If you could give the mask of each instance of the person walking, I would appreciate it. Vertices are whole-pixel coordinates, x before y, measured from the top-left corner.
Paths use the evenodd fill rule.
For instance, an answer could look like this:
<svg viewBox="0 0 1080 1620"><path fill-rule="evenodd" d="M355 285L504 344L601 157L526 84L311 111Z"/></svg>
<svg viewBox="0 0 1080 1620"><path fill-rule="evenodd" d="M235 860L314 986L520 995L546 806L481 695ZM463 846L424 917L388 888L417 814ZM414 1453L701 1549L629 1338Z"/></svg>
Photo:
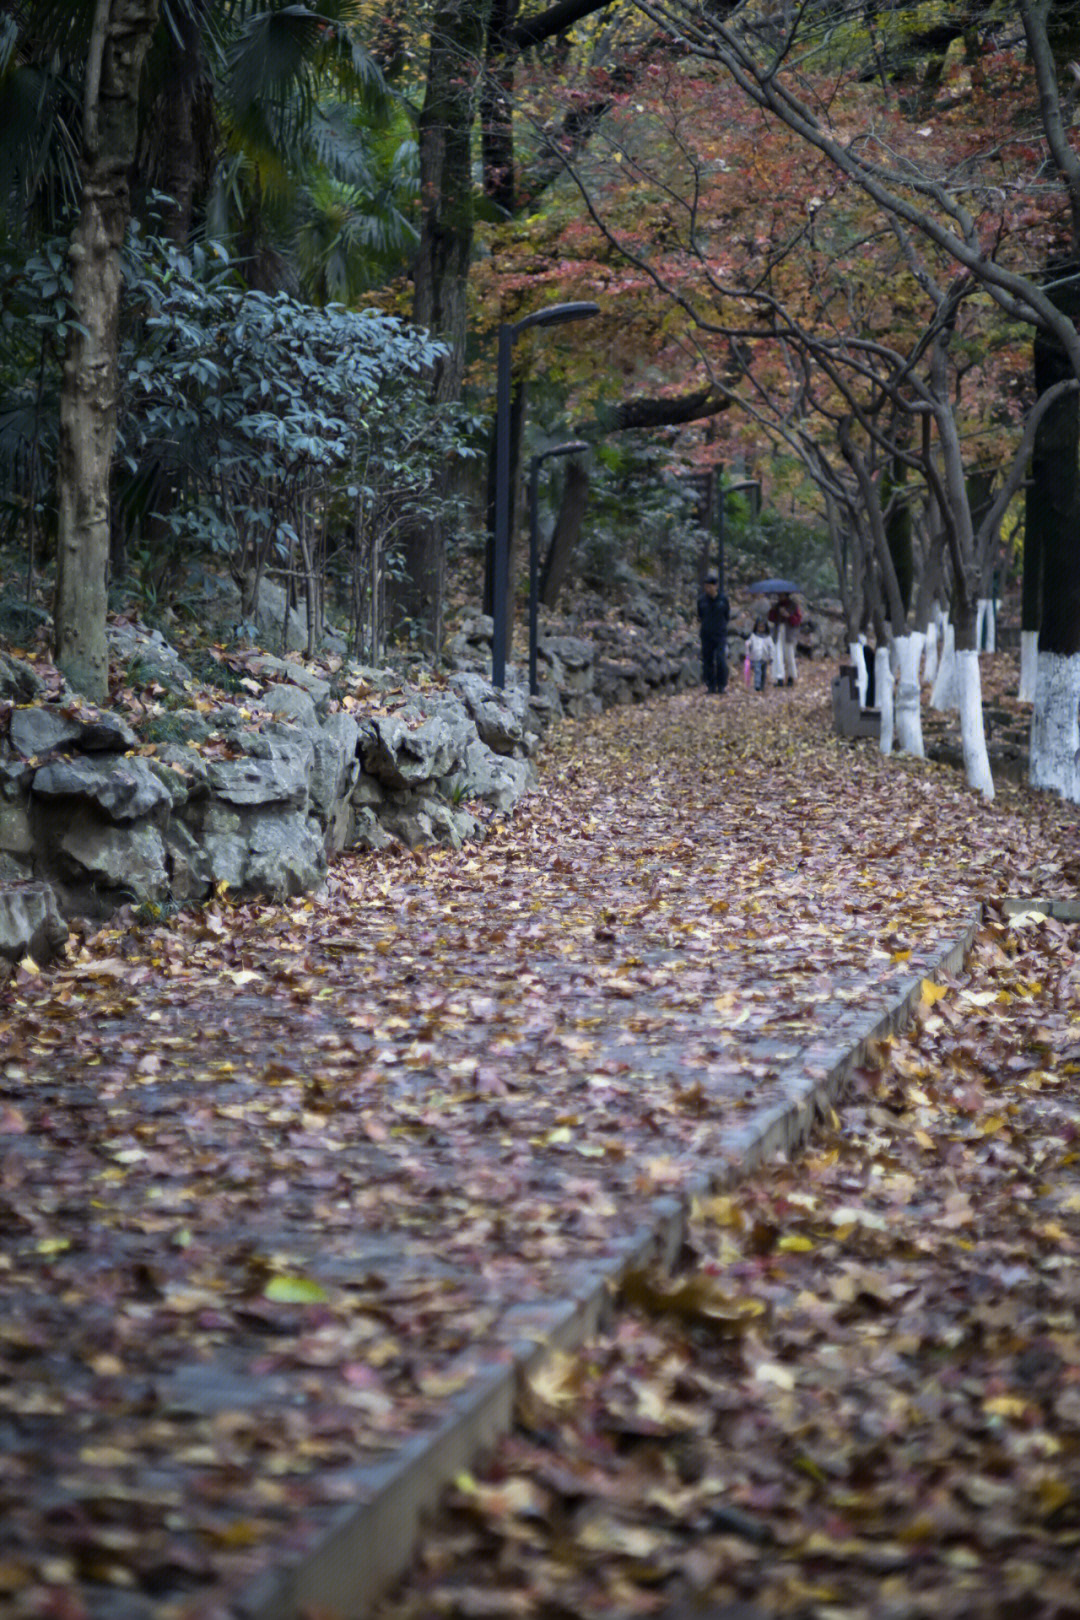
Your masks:
<svg viewBox="0 0 1080 1620"><path fill-rule="evenodd" d="M784 685L794 686L796 678L796 630L802 621L801 611L789 592L783 592L770 610L768 616L769 622L776 626L782 650L785 675Z"/></svg>
<svg viewBox="0 0 1080 1620"><path fill-rule="evenodd" d="M706 575L697 603L700 630L703 683L710 693L724 693L728 680L728 671L726 645L730 606L727 596L720 590L718 573L711 569Z"/></svg>
<svg viewBox="0 0 1080 1620"><path fill-rule="evenodd" d="M753 630L746 642L746 657L749 663L753 678L753 688L757 693L765 690L768 669L772 662L773 654L773 642L768 632L767 619L759 618L754 623Z"/></svg>

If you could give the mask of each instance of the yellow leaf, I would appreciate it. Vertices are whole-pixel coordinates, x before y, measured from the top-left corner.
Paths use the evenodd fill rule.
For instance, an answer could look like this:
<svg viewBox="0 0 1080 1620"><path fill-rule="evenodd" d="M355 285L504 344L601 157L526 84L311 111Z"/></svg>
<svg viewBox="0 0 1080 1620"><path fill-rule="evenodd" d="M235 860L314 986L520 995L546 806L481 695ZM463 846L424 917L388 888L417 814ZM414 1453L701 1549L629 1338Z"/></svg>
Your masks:
<svg viewBox="0 0 1080 1620"><path fill-rule="evenodd" d="M921 988L921 1000L923 1005L932 1006L949 993L947 988L936 984L929 980L923 980Z"/></svg>
<svg viewBox="0 0 1080 1620"><path fill-rule="evenodd" d="M264 1297L272 1302L301 1304L325 1302L328 1297L324 1289L314 1280L297 1276L278 1275L270 1279L264 1291Z"/></svg>
<svg viewBox="0 0 1080 1620"><path fill-rule="evenodd" d="M259 980L260 976L257 972L249 969L230 973L228 977L234 985L242 986L250 984Z"/></svg>
<svg viewBox="0 0 1080 1620"><path fill-rule="evenodd" d="M788 1252L808 1252L813 1250L815 1246L810 1238L801 1234L792 1234L781 1237L776 1247L781 1251Z"/></svg>
<svg viewBox="0 0 1080 1620"><path fill-rule="evenodd" d="M240 1549L255 1546L267 1538L267 1524L257 1520L237 1520L219 1530L210 1530L209 1535L214 1545L228 1549Z"/></svg>
<svg viewBox="0 0 1080 1620"><path fill-rule="evenodd" d="M718 1226L742 1230L745 1224L743 1213L741 1208L734 1199L722 1195L694 1200L694 1217Z"/></svg>
<svg viewBox="0 0 1080 1620"><path fill-rule="evenodd" d="M1073 1497L1072 1487L1063 1479L1055 1478L1041 1480L1037 1488L1040 1503L1045 1514L1049 1517L1056 1513L1071 1502Z"/></svg>
<svg viewBox="0 0 1080 1620"><path fill-rule="evenodd" d="M32 976L40 976L40 968L36 962L31 956L27 955L19 961L18 966L24 972Z"/></svg>
<svg viewBox="0 0 1080 1620"><path fill-rule="evenodd" d="M1003 1395L987 1399L983 1404L984 1411L989 1415L1001 1417L1023 1417L1027 1411L1027 1402L1018 1396Z"/></svg>

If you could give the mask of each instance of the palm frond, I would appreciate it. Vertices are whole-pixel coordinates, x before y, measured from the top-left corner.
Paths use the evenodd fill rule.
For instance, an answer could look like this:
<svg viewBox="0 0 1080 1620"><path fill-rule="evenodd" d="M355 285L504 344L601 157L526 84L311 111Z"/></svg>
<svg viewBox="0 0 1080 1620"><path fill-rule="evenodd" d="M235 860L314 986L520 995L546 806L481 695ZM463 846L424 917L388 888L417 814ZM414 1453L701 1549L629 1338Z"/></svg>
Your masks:
<svg viewBox="0 0 1080 1620"><path fill-rule="evenodd" d="M376 170L365 130L357 129L350 121L347 109L340 106L320 109L312 130L312 151L314 159L334 179L343 185L371 190L377 183Z"/></svg>

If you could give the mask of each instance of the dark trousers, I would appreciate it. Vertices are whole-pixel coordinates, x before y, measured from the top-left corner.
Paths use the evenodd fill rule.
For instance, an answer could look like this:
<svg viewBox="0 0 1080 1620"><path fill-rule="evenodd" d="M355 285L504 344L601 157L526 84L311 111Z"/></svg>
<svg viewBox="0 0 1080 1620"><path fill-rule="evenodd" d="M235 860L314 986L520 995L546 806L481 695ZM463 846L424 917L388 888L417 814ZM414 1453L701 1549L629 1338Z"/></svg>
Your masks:
<svg viewBox="0 0 1080 1620"><path fill-rule="evenodd" d="M753 660L751 666L753 673L753 682L755 691L761 691L765 689L766 679L766 664L764 660Z"/></svg>
<svg viewBox="0 0 1080 1620"><path fill-rule="evenodd" d="M702 663L702 679L709 691L722 693L725 689L728 681L728 670L725 640L703 637L701 639Z"/></svg>

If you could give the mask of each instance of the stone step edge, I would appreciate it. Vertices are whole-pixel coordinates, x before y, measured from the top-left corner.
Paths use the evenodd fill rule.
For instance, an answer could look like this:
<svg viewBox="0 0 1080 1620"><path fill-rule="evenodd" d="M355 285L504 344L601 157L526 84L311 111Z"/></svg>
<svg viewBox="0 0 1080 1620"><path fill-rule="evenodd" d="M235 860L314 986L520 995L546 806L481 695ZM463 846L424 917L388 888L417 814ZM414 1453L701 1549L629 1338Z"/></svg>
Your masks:
<svg viewBox="0 0 1080 1620"><path fill-rule="evenodd" d="M575 1351L610 1320L621 1281L631 1271L653 1264L670 1270L681 1248L693 1199L731 1190L769 1157L797 1146L839 1097L851 1072L865 1060L871 1045L909 1023L925 980L937 973L959 973L970 952L983 914L977 907L951 942L944 944L904 980L884 1010L821 1079L803 1078L790 1099L756 1121L719 1169L674 1195L652 1200L646 1222L620 1244L618 1254L594 1265L574 1298L512 1307L506 1315L525 1314L530 1332L471 1368L466 1384L447 1399L448 1412L433 1429L410 1439L387 1461L362 1470L366 1501L347 1507L309 1550L254 1580L230 1605L238 1620L297 1620L314 1611L324 1620L363 1620L413 1561L424 1522L457 1476L473 1467L512 1427L519 1388L555 1353Z"/></svg>
<svg viewBox="0 0 1080 1620"><path fill-rule="evenodd" d="M1080 921L1080 898L1024 898L1012 897L1002 901L1001 908L1004 915L1010 917L1035 912L1059 921L1072 922Z"/></svg>

